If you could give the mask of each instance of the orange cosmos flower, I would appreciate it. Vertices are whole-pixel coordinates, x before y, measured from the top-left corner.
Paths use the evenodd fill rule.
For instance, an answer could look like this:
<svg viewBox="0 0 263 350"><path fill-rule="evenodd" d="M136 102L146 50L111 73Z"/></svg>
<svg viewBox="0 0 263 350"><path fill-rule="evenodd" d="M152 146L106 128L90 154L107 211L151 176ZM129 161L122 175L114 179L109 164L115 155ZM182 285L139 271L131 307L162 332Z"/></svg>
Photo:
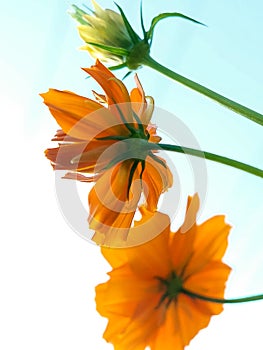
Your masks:
<svg viewBox="0 0 263 350"><path fill-rule="evenodd" d="M98 313L109 319L108 325L104 334L105 339L113 344L115 350L143 350L148 346L153 350L182 350L199 331L208 325L212 315L219 314L223 309L221 304L206 301L187 295L185 291L191 291L197 294L217 298L222 298L224 294L225 284L231 269L221 261L227 246L227 237L230 229L229 225L225 224L223 216L215 216L199 226L195 224L185 233L181 233L195 217L199 206L199 200L197 194L189 202L188 212L184 224L177 233L170 232L169 225L162 233L152 240L139 246L120 249L102 247L102 253L113 269L109 274L111 280L96 287L96 300ZM166 215L160 213L156 218L156 223L167 220ZM154 226L152 219L150 224Z"/></svg>
<svg viewBox="0 0 263 350"><path fill-rule="evenodd" d="M137 86L129 94L124 84L119 80L101 63L97 60L95 66L83 69L98 82L105 92L105 96L95 93L96 101L70 92L52 89L41 95L53 116L61 128L54 137L53 141L59 141L59 147L46 150L45 154L55 169L69 170L65 178L74 179L86 182L96 182L90 193L88 199L90 210L89 220L90 228L104 235L104 239L98 242L105 245L116 246L126 239L142 193L146 198L146 208L152 212L156 210L159 196L172 185L172 176L164 160L154 154L151 150L153 143L158 143L161 138L156 135L156 128L150 122L153 110L153 101L152 97L146 97L137 76L135 78Z"/></svg>

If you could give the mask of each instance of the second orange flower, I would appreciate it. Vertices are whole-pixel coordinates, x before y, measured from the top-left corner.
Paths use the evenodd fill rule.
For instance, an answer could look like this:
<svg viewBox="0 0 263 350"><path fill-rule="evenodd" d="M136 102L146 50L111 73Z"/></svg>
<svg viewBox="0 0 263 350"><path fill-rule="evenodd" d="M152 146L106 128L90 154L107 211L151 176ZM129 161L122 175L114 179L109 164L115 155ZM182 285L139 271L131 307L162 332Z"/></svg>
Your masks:
<svg viewBox="0 0 263 350"><path fill-rule="evenodd" d="M94 93L96 101L70 92L51 89L46 93L41 94L51 113L61 128L56 134L52 141L59 141L59 147L47 149L45 153L55 170L67 170L66 178L87 182L96 182L88 197L90 212L88 220L91 229L101 233L104 239L98 243L110 246L123 245L133 221L135 213L142 195L144 196L146 209L153 213L156 209L160 195L172 186L172 175L164 160L155 154L152 145L158 143L161 138L156 135L156 129L150 122L153 111L153 99L145 95L137 76L135 78L137 86L129 93L123 83L118 79L98 60L95 65L84 70L100 84L106 95Z"/></svg>

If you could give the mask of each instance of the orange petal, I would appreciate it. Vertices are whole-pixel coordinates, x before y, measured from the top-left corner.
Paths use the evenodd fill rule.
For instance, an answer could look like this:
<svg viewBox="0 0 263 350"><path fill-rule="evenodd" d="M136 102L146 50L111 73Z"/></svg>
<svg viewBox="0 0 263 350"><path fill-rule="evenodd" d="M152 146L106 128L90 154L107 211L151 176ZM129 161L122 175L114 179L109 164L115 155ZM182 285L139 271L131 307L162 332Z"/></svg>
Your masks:
<svg viewBox="0 0 263 350"><path fill-rule="evenodd" d="M170 255L174 269L177 272L175 273L179 276L183 276L182 275L187 265L191 259L191 257L193 246L194 233L194 229L192 228L191 230L184 234L177 232L172 235L172 238L170 246Z"/></svg>
<svg viewBox="0 0 263 350"><path fill-rule="evenodd" d="M200 206L200 202L199 197L196 193L193 197L188 196L187 207L184 221L180 229L180 233L185 233L191 229L192 227L196 225L196 219L198 211Z"/></svg>
<svg viewBox="0 0 263 350"><path fill-rule="evenodd" d="M143 346L143 350L147 346L152 335L155 329L161 325L163 321L163 314L162 309L157 308L159 296L157 294L153 297L148 297L148 299L143 300L138 304L135 313L131 316L131 321L126 329L125 333L122 335L121 340L122 340L121 345L123 350L132 350L135 348L132 346Z"/></svg>
<svg viewBox="0 0 263 350"><path fill-rule="evenodd" d="M138 78L137 74L135 74L135 80L137 87L131 90L130 94L130 98L132 103L132 107L135 112L140 119L142 116L147 106L146 103L145 95L141 84Z"/></svg>
<svg viewBox="0 0 263 350"><path fill-rule="evenodd" d="M119 247L125 247L125 249L102 247L101 251L105 258L111 265L114 268L121 266L129 260L133 260L140 259L140 255L145 253L145 249L148 249L148 242L151 246L149 249L151 254L152 247L167 247L167 243L170 225L170 220L168 216L158 212L152 213L146 210L147 209L143 206L139 208L142 213L142 217L140 221L135 221L135 225L128 232L127 240L120 243ZM145 266L143 270L138 266L139 273L147 274L154 272L154 266ZM165 259L160 263L159 258L156 256L156 266L162 266ZM166 264L162 273L164 276L167 272L167 266ZM104 240L102 240L100 244L103 244ZM148 265L149 261L144 261Z"/></svg>
<svg viewBox="0 0 263 350"><path fill-rule="evenodd" d="M129 94L124 84L113 75L110 70L108 70L98 59L95 64L89 68L84 68L82 69L91 76L98 82L105 92L106 94L108 104L117 104L121 103L130 102Z"/></svg>
<svg viewBox="0 0 263 350"><path fill-rule="evenodd" d="M124 265L122 268L116 269L110 273L111 279L107 282L96 287L96 299L97 309L101 315L109 318L109 323L103 337L108 341L114 344L114 347L118 349L145 349L147 343L147 339L155 329L163 320L163 311L156 308L161 295L155 293L156 280L150 281L143 278L138 278L130 271L129 266Z"/></svg>
<svg viewBox="0 0 263 350"><path fill-rule="evenodd" d="M81 68L89 74L93 73L102 74L109 79L113 77L115 77L113 73L104 65L97 59L94 65L93 65L89 68Z"/></svg>
<svg viewBox="0 0 263 350"><path fill-rule="evenodd" d="M153 98L149 96L145 96L145 94L141 84L137 75L136 73L135 78L135 80L137 87L132 90L130 94L130 98L132 103L132 107L135 112L140 119L145 128L147 127L151 119L153 113L154 107L154 102ZM150 137L150 142L153 142L151 138Z"/></svg>
<svg viewBox="0 0 263 350"><path fill-rule="evenodd" d="M164 160L159 157L157 158L165 164L163 165L149 157L146 158L145 169L142 178L144 182L144 191L146 198L146 203L147 209L154 212L157 208L158 201L161 194L167 190L168 188L172 186L172 175Z"/></svg>
<svg viewBox="0 0 263 350"><path fill-rule="evenodd" d="M156 276L166 278L172 269L172 268L168 254L168 249L167 244L169 232L169 225L167 222L167 229L162 232L150 241L140 245L128 248L127 253L128 260L130 267L135 274L143 278L147 279L151 278L156 281ZM137 235L142 237L145 239L144 234L145 236L146 229L144 228L140 231L138 231ZM140 257L142 256L146 257L142 260ZM128 235L132 236L133 232ZM158 228L156 232L159 232ZM155 253L158 251L158 254Z"/></svg>
<svg viewBox="0 0 263 350"><path fill-rule="evenodd" d="M91 176L85 176L81 174L74 172L67 172L63 177L63 179L69 179L78 181L82 182L86 182L88 183L97 181L97 180L99 177L99 175Z"/></svg>
<svg viewBox="0 0 263 350"><path fill-rule="evenodd" d="M216 298L223 298L224 296L225 284L229 276L231 270L229 266L220 261L211 261L204 266L201 270L187 277L184 281L184 288L197 293L200 294ZM212 305L210 306L214 307L214 303L206 303Z"/></svg>
<svg viewBox="0 0 263 350"><path fill-rule="evenodd" d="M203 328L207 327L213 314L212 312L208 313L203 311L206 304L206 302L196 299L187 296L182 294L179 294L175 307L178 314L178 319L180 326L180 335L182 342L183 346L188 345L191 339ZM219 304L215 306L216 313L222 312L222 305Z"/></svg>
<svg viewBox="0 0 263 350"><path fill-rule="evenodd" d="M180 335L181 331L181 327L183 326L187 327L187 324L183 325L180 324L177 311L173 301L166 310L165 319L162 325L159 326L152 335L149 343L151 350L175 350L173 349L179 350L184 350L184 345Z"/></svg>
<svg viewBox="0 0 263 350"><path fill-rule="evenodd" d="M120 124L126 123L133 124L134 122L130 98L129 94L125 86L120 79L117 79L98 59L95 64L89 68L83 68L83 70L93 77L100 85L103 89L106 95L106 99L109 106L110 112L115 115Z"/></svg>
<svg viewBox="0 0 263 350"><path fill-rule="evenodd" d="M154 109L154 100L151 96L147 96L145 97L146 101L146 108L140 118L142 122L144 125L148 125L150 123ZM151 140L151 137L149 140L151 142L155 142Z"/></svg>
<svg viewBox="0 0 263 350"><path fill-rule="evenodd" d="M164 349L171 350L175 349L175 345L176 343L176 349L182 350L189 344L191 340L199 331L207 326L213 313L211 311L208 313L203 311L203 306L206 302L191 298L182 294L179 294L176 301L172 302L167 309L165 321L156 331L156 334L150 344L152 350L160 350ZM217 306L222 310L222 305Z"/></svg>
<svg viewBox="0 0 263 350"><path fill-rule="evenodd" d="M99 141L95 140L88 143L86 142L60 144L58 148L54 148L48 149L45 152L46 157L51 161L51 163L56 170L64 169L65 170L72 170L84 172L94 172L95 167L97 172L101 169L107 165L106 159L103 157L99 158L103 152L108 149L108 147L112 145L113 141ZM79 162L73 164L72 160L77 157Z"/></svg>
<svg viewBox="0 0 263 350"><path fill-rule="evenodd" d="M130 303L132 306L135 301L137 303L144 299L150 298L156 293L156 289L157 281L153 280L146 279L135 275L130 269L129 265L124 265L117 269L115 269L109 273L111 280L107 282L107 295L104 296L104 306L108 305L107 306L111 313L115 313L118 312L121 316L122 314L126 317L128 310L126 307L122 308L122 304Z"/></svg>
<svg viewBox="0 0 263 350"><path fill-rule="evenodd" d="M196 272L203 268L206 264L212 260L221 260L226 250L228 243L228 235L230 231L231 227L224 222L224 216L215 216L202 224L196 227L196 234L194 240L194 244L192 258L188 264L185 272L187 276Z"/></svg>
<svg viewBox="0 0 263 350"><path fill-rule="evenodd" d="M184 271L184 278L196 272L212 260L219 260L222 258L227 246L227 237L230 229L229 225L225 224L223 216L217 216L210 219L199 226L195 222L196 216L199 206L199 200L197 194L193 198L188 200L188 208L184 223L181 228L176 233L172 235L171 248L171 256L178 275L181 275ZM187 228L189 231L185 232Z"/></svg>
<svg viewBox="0 0 263 350"><path fill-rule="evenodd" d="M128 235L126 247L131 247L147 243L147 242L151 241L158 236L165 235L164 231L169 233L170 221L169 217L162 213L155 211L156 212L151 212L146 209L145 205L138 207L142 215L141 221L135 221L135 225L130 230Z"/></svg>
<svg viewBox="0 0 263 350"><path fill-rule="evenodd" d="M44 98L44 102L49 108L51 113L64 132L72 137L85 140L89 140L99 135L101 137L111 135L121 135L127 133L126 128L120 125L119 119L112 114L105 108L98 103L92 100L68 91L62 91L51 89L46 93L40 95Z"/></svg>
<svg viewBox="0 0 263 350"><path fill-rule="evenodd" d="M142 86L139 79L137 74L136 73L134 78L137 86L137 87L132 90L130 94L131 98L131 102L137 102L135 103L145 104L146 102L145 98L145 94Z"/></svg>
<svg viewBox="0 0 263 350"><path fill-rule="evenodd" d="M114 243L114 235L117 234L116 229L125 238L128 232L136 210L141 193L141 184L140 184L138 171L136 170L133 176L132 184L130 190L130 199L127 198L130 172L134 161L132 160L127 160L106 171L103 175L97 182L89 194L90 217L89 218L90 228L103 234L108 235L108 239L113 240L111 243Z"/></svg>
<svg viewBox="0 0 263 350"><path fill-rule="evenodd" d="M58 141L56 142L62 141L64 145L65 142L66 143L79 142L83 142L84 140L71 137L65 133L64 132L63 130L57 130L56 134L54 136L51 140L52 141Z"/></svg>

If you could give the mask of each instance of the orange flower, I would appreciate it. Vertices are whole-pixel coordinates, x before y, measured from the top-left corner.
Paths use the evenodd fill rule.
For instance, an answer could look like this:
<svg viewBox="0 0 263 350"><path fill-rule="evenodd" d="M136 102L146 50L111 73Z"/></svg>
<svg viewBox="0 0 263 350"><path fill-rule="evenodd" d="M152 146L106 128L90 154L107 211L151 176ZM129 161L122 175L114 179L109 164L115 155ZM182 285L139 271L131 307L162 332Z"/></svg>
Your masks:
<svg viewBox="0 0 263 350"><path fill-rule="evenodd" d="M188 212L184 224L177 233L170 232L169 226L153 240L139 246L120 249L102 247L102 253L113 269L109 274L111 280L96 287L96 300L98 313L109 319L108 325L104 334L105 339L113 344L115 350L143 350L148 346L153 350L182 350L200 330L208 325L212 315L218 314L223 310L222 305L187 295L185 291L190 291L207 297L222 298L224 294L225 284L231 269L221 261L227 246L227 237L230 229L229 225L225 224L223 216L215 216L199 226L194 223L185 234L180 231L194 221L199 205L199 200L197 194L189 202ZM156 223L168 220L165 214L156 215ZM154 226L154 219L149 221Z"/></svg>
<svg viewBox="0 0 263 350"><path fill-rule="evenodd" d="M156 135L156 128L149 124L153 110L153 98L146 97L137 76L135 78L137 85L129 94L124 84L113 75L104 65L97 61L95 65L84 70L98 82L105 92L106 96L95 93L96 101L80 96L68 91L61 91L52 89L41 95L62 130L58 130L53 140L59 142L59 147L45 150L46 155L55 169L69 170L65 177L87 182L96 182L88 197L90 212L89 219L90 228L104 235L104 239L97 243L117 246L126 239L142 193L146 198L146 208L153 213L157 207L159 196L172 185L172 176L166 165L165 161L152 152L152 145L159 142L161 138Z"/></svg>

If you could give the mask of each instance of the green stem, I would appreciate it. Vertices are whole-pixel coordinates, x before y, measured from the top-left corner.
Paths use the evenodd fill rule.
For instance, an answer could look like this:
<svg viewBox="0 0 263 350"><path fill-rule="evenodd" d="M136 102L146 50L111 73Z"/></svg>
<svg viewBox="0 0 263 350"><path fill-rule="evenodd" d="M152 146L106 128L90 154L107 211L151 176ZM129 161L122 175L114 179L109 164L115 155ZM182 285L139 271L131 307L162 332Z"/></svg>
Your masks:
<svg viewBox="0 0 263 350"><path fill-rule="evenodd" d="M141 64L143 64L152 68L159 72L180 83L208 97L214 100L235 112L263 126L263 115L246 107L223 96L185 77L163 66L157 62L149 56L146 56Z"/></svg>
<svg viewBox="0 0 263 350"><path fill-rule="evenodd" d="M122 68L126 67L126 63L122 63L122 64L117 65L109 67L108 66L109 70L111 70L112 71L121 69Z"/></svg>
<svg viewBox="0 0 263 350"><path fill-rule="evenodd" d="M154 144L153 148L151 149L156 149L160 148L164 150L187 154L198 157L207 159L226 165L230 166L262 178L263 178L263 170L232 159L214 154L212 153L194 149L190 148L167 144Z"/></svg>
<svg viewBox="0 0 263 350"><path fill-rule="evenodd" d="M263 298L263 294L247 297L231 299L228 299L214 298L202 295L199 294L188 290L184 288L182 288L180 292L189 296L200 299L201 300L217 303L225 304L228 303L240 303L253 301L262 300Z"/></svg>

